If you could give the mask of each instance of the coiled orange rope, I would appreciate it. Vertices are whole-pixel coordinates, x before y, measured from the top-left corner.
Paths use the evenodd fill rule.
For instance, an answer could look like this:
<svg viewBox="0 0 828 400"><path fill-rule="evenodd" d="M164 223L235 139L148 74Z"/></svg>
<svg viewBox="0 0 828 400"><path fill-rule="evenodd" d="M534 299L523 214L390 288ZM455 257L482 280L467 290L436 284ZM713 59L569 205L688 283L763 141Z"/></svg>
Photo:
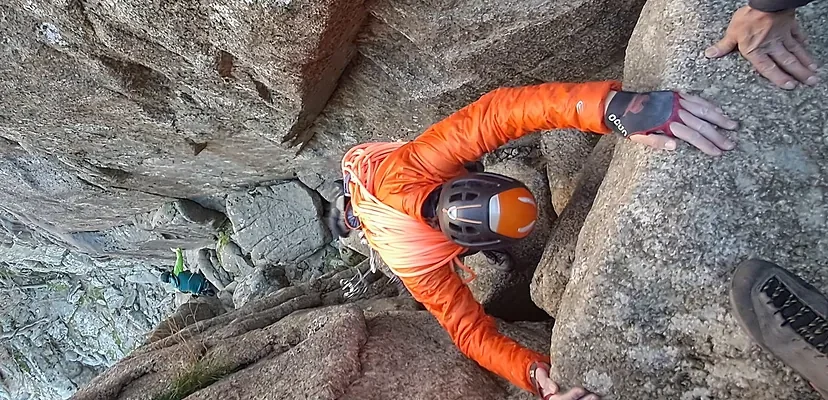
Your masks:
<svg viewBox="0 0 828 400"><path fill-rule="evenodd" d="M439 231L381 202L373 194L374 175L380 163L391 153L406 143L379 142L362 144L352 148L343 156L342 167L343 172L350 175L349 187L354 215L360 219L364 235L370 246L378 253L395 275L403 278L423 275L448 265L455 265L470 273L470 278L463 283L468 283L476 277L473 271L462 263L458 257L467 250L449 240Z"/></svg>

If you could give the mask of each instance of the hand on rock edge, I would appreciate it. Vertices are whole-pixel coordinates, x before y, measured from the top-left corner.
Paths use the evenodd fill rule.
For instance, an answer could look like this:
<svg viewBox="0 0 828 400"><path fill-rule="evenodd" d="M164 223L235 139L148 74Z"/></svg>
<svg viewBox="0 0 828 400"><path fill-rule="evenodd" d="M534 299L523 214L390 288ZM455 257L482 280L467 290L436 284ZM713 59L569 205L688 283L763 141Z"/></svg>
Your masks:
<svg viewBox="0 0 828 400"><path fill-rule="evenodd" d="M532 375L536 384L536 389L539 393L539 397L544 400L600 400L600 397L590 392L583 388L579 387L574 388L562 394L558 394L559 389L556 383L552 381L549 375L550 366L544 363L535 363L532 368Z"/></svg>
<svg viewBox="0 0 828 400"><path fill-rule="evenodd" d="M808 85L816 85L819 81L815 74L818 67L805 47L805 37L797 23L794 9L771 13L761 11L745 6L735 12L723 39L705 51L706 57L717 58L727 55L737 48L746 59L750 61L760 74L781 88L790 90L796 88L796 80Z"/></svg>
<svg viewBox="0 0 828 400"><path fill-rule="evenodd" d="M713 156L719 156L723 154L723 150L728 151L735 148L735 143L728 139L716 129L716 126L726 129L733 130L738 126L737 122L730 119L724 115L722 110L711 103L697 96L681 93L679 102L681 109L677 112L681 122L670 122L670 129L676 138L680 139L692 145L707 154ZM666 135L652 135L630 135L630 141L641 143L657 149L676 150L677 144L674 139Z"/></svg>
<svg viewBox="0 0 828 400"><path fill-rule="evenodd" d="M720 108L697 96L666 90L645 92L610 91L605 102L605 123L607 127L637 143L641 143L656 149L673 150L677 148L677 139L683 140L709 155L718 156L727 151L735 148L735 144L718 131L717 127L732 130L738 127L737 122L726 117Z"/></svg>

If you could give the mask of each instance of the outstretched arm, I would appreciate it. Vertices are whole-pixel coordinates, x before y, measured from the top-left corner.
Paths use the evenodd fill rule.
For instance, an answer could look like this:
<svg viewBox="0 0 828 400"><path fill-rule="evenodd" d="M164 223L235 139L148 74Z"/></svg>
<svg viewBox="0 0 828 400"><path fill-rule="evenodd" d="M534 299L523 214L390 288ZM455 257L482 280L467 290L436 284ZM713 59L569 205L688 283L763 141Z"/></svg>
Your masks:
<svg viewBox="0 0 828 400"><path fill-rule="evenodd" d="M531 392L535 391L529 379L529 368L534 361L549 363L549 357L526 349L510 338L499 333L493 319L485 313L484 309L474 298L470 290L453 270L452 266L446 266L421 276L400 278L416 300L423 304L447 332L460 351L486 369L508 380L515 385Z"/></svg>
<svg viewBox="0 0 828 400"><path fill-rule="evenodd" d="M586 131L600 133L610 133L603 120L605 107L604 101L612 91L621 88L618 81L583 83L547 83L533 86L497 89L483 96L478 100L430 127L416 139L401 147L383 162L379 168L374 186L377 196L391 206L422 221L421 207L429 193L435 188L449 180L466 172L464 168L464 163L476 161L485 154L494 150L508 142L535 131L562 128L575 128Z"/></svg>
<svg viewBox="0 0 828 400"><path fill-rule="evenodd" d="M456 176L466 162L471 162L509 142L536 131L569 128L602 134L611 132L604 123L604 102L611 90L619 90L621 85L615 81L582 83L548 83L524 87L496 89L471 104L432 126L408 145L404 151L417 155L416 160L428 160L420 165L422 172L439 180L444 181Z"/></svg>
<svg viewBox="0 0 828 400"><path fill-rule="evenodd" d="M736 145L716 130L716 126L735 130L737 123L725 117L719 108L700 97L668 91L638 93L620 91L620 83L612 81L581 83L552 83L516 88L503 88L492 91L475 102L430 127L416 139L400 148L380 165L374 188L380 199L392 201L389 205L422 221L421 206L431 191L448 180L465 173L464 163L475 161L508 142L535 131L566 128L604 134L613 130L633 140L657 149L675 150L678 144L676 138L685 141L711 155L721 155L723 150L732 150Z"/></svg>

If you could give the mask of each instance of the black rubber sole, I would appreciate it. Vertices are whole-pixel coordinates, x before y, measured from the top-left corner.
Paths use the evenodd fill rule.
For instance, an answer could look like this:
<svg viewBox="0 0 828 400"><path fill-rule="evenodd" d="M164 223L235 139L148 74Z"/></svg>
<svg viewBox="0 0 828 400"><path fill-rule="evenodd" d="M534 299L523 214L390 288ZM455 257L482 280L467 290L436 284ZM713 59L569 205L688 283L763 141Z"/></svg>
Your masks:
<svg viewBox="0 0 828 400"><path fill-rule="evenodd" d="M828 299L818 291L815 287L778 265L764 260L751 259L743 262L738 265L732 277L730 289L730 300L733 313L742 330L766 351L781 360L785 359L767 344L765 338L755 336L761 331L757 315L753 305L752 290L760 282L764 282L774 276L783 277L795 282L807 291L802 297L803 302L813 305L817 305L816 312L824 315L828 309ZM824 398L828 399L828 389L822 389L814 386L815 390L821 394ZM797 372L807 378L801 371ZM824 383L824 378L818 379Z"/></svg>

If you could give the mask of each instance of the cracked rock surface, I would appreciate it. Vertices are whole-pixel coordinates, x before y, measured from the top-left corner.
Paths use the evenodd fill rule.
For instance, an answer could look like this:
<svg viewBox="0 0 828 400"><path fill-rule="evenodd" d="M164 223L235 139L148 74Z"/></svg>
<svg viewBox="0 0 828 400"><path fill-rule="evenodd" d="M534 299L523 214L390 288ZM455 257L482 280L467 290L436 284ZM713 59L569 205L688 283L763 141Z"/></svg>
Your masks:
<svg viewBox="0 0 828 400"><path fill-rule="evenodd" d="M0 314L0 399L7 400L67 398L81 386L123 357L143 342L145 337L173 308L172 296L157 281L158 267L140 260L125 259L97 260L46 242L5 215L2 219L4 228L0 230Z"/></svg>
<svg viewBox="0 0 828 400"><path fill-rule="evenodd" d="M331 235L321 218L323 210L322 201L318 194L297 181L289 181L280 184L269 186L261 186L246 192L237 192L228 196L226 205L228 217L232 222L234 231L232 238L245 252L250 253L254 265L261 266L290 262L294 263L304 260L331 241Z"/></svg>

